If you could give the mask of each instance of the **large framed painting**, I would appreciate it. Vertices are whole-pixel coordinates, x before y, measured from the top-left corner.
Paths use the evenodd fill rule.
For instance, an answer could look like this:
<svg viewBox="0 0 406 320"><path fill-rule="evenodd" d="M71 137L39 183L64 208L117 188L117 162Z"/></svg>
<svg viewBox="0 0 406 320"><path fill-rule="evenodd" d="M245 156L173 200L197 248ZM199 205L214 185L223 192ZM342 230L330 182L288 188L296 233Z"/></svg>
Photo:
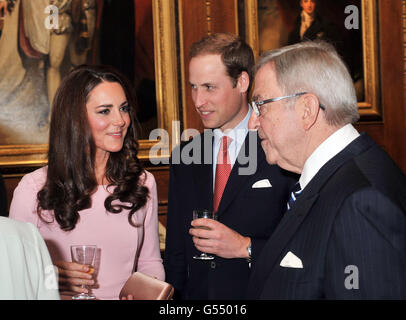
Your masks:
<svg viewBox="0 0 406 320"><path fill-rule="evenodd" d="M139 103L137 113L140 124L139 131L140 159L148 159L150 148L160 141L149 139L149 133L156 128L161 128L167 131L170 137L172 121L179 120L178 105L175 5L175 0L28 0L6 0L0 7L0 166L28 166L45 164L46 160L51 102L61 79L73 67L84 63L91 64L107 64L115 66L131 80L137 93ZM162 157L170 157L165 153L170 147L155 156ZM168 141L177 143L176 136Z"/></svg>
<svg viewBox="0 0 406 320"><path fill-rule="evenodd" d="M346 63L352 76L357 94L358 103L361 120L372 121L381 120L379 68L378 39L378 11L377 0L238 0L238 10L240 35L251 45L257 58L262 52L308 39L322 39L334 44Z"/></svg>

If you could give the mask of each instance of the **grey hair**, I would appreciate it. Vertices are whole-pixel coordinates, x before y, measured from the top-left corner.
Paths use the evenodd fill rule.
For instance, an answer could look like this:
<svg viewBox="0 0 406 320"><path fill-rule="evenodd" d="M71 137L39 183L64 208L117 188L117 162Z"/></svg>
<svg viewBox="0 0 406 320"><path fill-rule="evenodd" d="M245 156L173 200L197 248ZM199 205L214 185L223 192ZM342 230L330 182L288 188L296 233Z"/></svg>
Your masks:
<svg viewBox="0 0 406 320"><path fill-rule="evenodd" d="M263 54L260 58L256 66L256 72L268 63L272 63L278 84L285 96L299 92L307 92L315 94L318 98L321 105L325 106L325 118L329 125L343 125L356 122L359 118L357 100L355 91L352 79L345 64L332 45L324 41L316 40L318 41L307 41L269 51Z"/></svg>

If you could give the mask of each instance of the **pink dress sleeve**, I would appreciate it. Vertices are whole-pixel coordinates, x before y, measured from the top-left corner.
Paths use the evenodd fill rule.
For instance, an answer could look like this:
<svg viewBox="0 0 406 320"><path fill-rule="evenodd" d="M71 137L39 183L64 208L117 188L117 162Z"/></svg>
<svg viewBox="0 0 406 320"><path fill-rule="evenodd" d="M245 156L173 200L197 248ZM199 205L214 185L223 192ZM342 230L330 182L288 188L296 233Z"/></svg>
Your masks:
<svg viewBox="0 0 406 320"><path fill-rule="evenodd" d="M27 174L23 177L14 191L12 201L10 207L9 217L13 219L22 221L29 222L38 227L39 219L37 212L37 194L44 184L46 179L46 166L31 173Z"/></svg>
<svg viewBox="0 0 406 320"><path fill-rule="evenodd" d="M160 248L158 228L158 210L157 189L155 179L151 173L146 172L147 176L145 184L149 189L149 197L146 206L146 216L144 226L144 240L139 254L137 267L137 271L153 276L161 280L165 280L165 275L160 252Z"/></svg>

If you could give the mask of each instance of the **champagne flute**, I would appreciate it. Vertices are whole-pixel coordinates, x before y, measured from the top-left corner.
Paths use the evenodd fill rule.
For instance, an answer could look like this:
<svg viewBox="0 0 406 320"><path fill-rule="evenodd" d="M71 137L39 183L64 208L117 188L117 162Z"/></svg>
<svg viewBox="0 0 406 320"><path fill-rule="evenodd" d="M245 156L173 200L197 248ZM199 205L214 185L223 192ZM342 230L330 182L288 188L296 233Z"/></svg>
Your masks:
<svg viewBox="0 0 406 320"><path fill-rule="evenodd" d="M75 245L71 247L71 251L72 261L81 264L88 265L89 269L88 273L93 275L94 271L94 264L97 248L97 246L93 245ZM85 300L96 299L96 297L92 294L85 293L81 293L72 297L72 299L80 299ZM82 289L83 288L89 289L86 285L82 285Z"/></svg>
<svg viewBox="0 0 406 320"><path fill-rule="evenodd" d="M193 220L203 218L217 220L217 214L209 210L205 209L197 209L193 210ZM202 253L198 256L193 256L193 259L204 260L213 260L214 256L206 254L207 253ZM201 226L197 227L194 228L197 228L209 230L210 230L210 228Z"/></svg>

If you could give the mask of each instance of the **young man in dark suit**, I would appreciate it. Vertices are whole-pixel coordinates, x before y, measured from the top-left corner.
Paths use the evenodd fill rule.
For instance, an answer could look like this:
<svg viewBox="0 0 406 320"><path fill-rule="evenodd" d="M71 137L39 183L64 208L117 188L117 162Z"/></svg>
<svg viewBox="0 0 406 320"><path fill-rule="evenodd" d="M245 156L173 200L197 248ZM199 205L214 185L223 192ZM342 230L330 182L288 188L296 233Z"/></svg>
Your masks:
<svg viewBox="0 0 406 320"><path fill-rule="evenodd" d="M245 297L251 264L255 264L263 246L277 225L285 208L292 179L284 175L277 166L268 166L256 132L248 132L248 121L252 111L248 104L247 98L250 87L254 58L251 48L235 35L227 34L215 34L204 38L193 45L190 52L189 79L194 103L206 130L173 151L171 161L165 256L164 262L166 274L166 280L174 286L178 297L184 299L241 299ZM199 208L217 211L218 220L200 219L192 221L192 211ZM195 260L192 256L198 256L202 251L214 256L213 260ZM205 227L210 230L197 229L193 227Z"/></svg>
<svg viewBox="0 0 406 320"><path fill-rule="evenodd" d="M252 299L406 299L406 177L385 152L371 140L367 134L359 134L352 124L358 120L357 103L353 82L342 60L332 46L324 42L313 42L309 41L271 51L263 55L258 62L253 97L255 110L250 120L250 126L257 128L268 162L302 175L289 201L289 209L265 246L252 274L247 296Z"/></svg>

